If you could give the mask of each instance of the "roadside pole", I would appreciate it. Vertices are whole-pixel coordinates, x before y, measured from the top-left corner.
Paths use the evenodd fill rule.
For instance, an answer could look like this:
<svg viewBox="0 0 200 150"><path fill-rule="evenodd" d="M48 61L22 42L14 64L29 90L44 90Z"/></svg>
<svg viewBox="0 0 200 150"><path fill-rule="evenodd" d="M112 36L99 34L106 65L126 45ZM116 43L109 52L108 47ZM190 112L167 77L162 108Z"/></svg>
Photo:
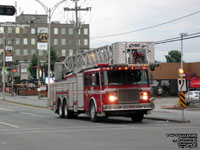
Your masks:
<svg viewBox="0 0 200 150"><path fill-rule="evenodd" d="M185 76L184 71L183 69L179 69L179 74L180 78L178 78L178 84L179 98L179 105L182 110L182 120L185 121L184 110L186 107L186 103L185 92L187 91L186 80L187 79L183 78Z"/></svg>

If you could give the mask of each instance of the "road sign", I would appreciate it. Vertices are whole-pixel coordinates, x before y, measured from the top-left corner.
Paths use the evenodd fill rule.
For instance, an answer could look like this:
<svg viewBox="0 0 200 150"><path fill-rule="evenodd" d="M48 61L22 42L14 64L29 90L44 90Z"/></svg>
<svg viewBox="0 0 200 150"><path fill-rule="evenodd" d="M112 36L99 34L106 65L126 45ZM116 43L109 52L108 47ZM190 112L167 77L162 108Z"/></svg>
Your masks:
<svg viewBox="0 0 200 150"><path fill-rule="evenodd" d="M179 99L179 104L182 109L185 109L186 108L186 104L185 95L183 92L180 92Z"/></svg>
<svg viewBox="0 0 200 150"><path fill-rule="evenodd" d="M183 91L187 91L186 80L185 78L178 78L178 91L181 91L179 92Z"/></svg>
<svg viewBox="0 0 200 150"><path fill-rule="evenodd" d="M16 10L14 6L4 5L0 5L0 15L4 15L13 16L15 14Z"/></svg>

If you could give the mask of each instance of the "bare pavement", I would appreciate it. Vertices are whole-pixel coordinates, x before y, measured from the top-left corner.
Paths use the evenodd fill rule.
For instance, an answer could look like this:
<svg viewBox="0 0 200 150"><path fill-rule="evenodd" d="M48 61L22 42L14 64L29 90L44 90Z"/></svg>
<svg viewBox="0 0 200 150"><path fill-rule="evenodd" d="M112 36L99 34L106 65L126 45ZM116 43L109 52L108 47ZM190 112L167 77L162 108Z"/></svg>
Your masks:
<svg viewBox="0 0 200 150"><path fill-rule="evenodd" d="M145 118L148 119L160 120L186 123L189 123L190 121L187 117L183 119L181 116L182 116L182 110L177 109L178 107L178 97L169 97L165 98L156 98L155 102L154 100L155 106L155 108L150 115L149 113ZM10 95L12 94L6 93L5 97L5 101L3 101L3 97L1 92L0 95L0 103L3 102L11 103L29 106L33 107L37 107L41 108L48 109L47 104L48 99L45 97L40 98L40 100L38 96L22 96L18 95L12 96ZM186 111L190 109L200 109L200 106L198 105L194 107L192 107L186 108L185 112Z"/></svg>

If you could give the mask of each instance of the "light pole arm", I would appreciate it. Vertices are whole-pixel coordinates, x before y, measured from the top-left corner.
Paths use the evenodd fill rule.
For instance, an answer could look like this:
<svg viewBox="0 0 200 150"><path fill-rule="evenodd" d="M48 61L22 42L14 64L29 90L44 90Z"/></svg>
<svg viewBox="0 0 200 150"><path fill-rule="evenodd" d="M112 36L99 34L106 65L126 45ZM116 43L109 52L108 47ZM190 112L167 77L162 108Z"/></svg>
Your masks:
<svg viewBox="0 0 200 150"><path fill-rule="evenodd" d="M43 4L45 3L43 3L39 0L34 0L37 2L41 4L44 9L46 13L48 13L48 9L46 5Z"/></svg>
<svg viewBox="0 0 200 150"><path fill-rule="evenodd" d="M57 3L52 7L50 16L51 18L53 14L57 7L64 2L68 0L63 0Z"/></svg>

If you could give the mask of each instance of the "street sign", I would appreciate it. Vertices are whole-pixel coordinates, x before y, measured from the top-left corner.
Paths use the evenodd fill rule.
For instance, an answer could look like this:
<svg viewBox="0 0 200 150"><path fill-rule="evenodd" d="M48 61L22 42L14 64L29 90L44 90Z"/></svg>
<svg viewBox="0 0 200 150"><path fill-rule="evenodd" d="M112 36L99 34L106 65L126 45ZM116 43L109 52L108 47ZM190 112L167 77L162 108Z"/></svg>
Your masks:
<svg viewBox="0 0 200 150"><path fill-rule="evenodd" d="M179 99L179 104L182 109L185 109L186 108L186 104L185 95L183 92L180 92Z"/></svg>
<svg viewBox="0 0 200 150"><path fill-rule="evenodd" d="M178 78L178 91L181 91L179 92L183 91L187 91L186 80L185 78Z"/></svg>
<svg viewBox="0 0 200 150"><path fill-rule="evenodd" d="M4 15L13 16L15 14L16 10L14 6L4 5L0 5L0 15Z"/></svg>

